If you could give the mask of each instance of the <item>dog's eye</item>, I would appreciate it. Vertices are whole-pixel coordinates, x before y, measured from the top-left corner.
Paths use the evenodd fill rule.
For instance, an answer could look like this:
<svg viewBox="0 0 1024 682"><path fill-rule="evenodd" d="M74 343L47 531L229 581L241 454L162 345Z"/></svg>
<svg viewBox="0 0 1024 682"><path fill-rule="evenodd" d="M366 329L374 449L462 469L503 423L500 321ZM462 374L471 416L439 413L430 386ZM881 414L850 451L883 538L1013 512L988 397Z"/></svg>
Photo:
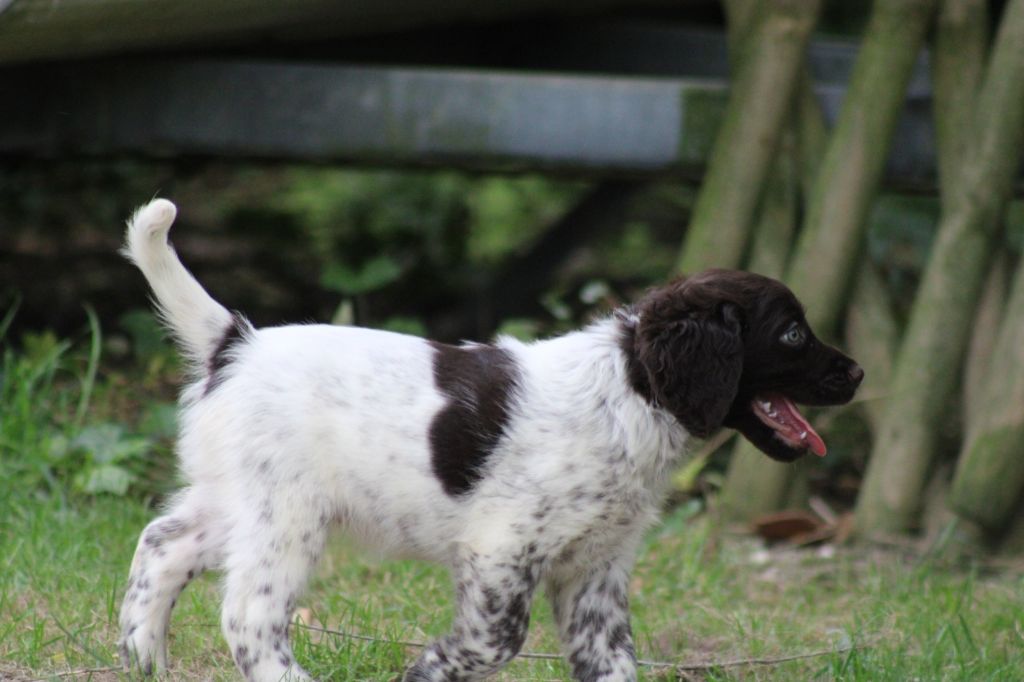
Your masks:
<svg viewBox="0 0 1024 682"><path fill-rule="evenodd" d="M779 338L780 342L791 347L798 347L802 346L805 340L805 334L802 328L795 324L794 324Z"/></svg>

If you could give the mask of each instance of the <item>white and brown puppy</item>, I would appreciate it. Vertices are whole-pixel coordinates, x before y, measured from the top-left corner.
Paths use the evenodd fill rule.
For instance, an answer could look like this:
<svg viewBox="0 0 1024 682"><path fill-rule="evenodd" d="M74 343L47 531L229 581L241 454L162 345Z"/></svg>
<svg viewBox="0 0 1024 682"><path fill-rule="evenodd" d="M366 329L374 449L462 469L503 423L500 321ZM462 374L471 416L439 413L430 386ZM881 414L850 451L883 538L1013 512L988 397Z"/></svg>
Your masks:
<svg viewBox="0 0 1024 682"><path fill-rule="evenodd" d="M636 305L562 337L527 344L501 337L492 345L449 346L395 333L321 324L257 329L213 300L182 265L166 240L176 207L159 198L139 210L129 223L125 252L146 276L164 320L196 372L183 394L179 458L186 486L140 537L121 613L123 663L148 673L167 667L166 636L171 608L189 581L207 568L224 571L223 630L239 668L248 680L306 679L287 641L289 618L332 527L337 526L386 551L440 562L452 570L457 606L452 632L430 645L405 673L405 680L475 680L493 673L515 656L525 639L533 591L543 581L574 676L584 681L636 679L627 603L628 577L640 537L659 515L669 472L683 458L688 442L725 426L737 429L775 459L793 460L808 450L824 455L823 442L793 404L834 405L850 400L864 373L851 359L815 339L792 292L774 280L743 272L711 271L653 290Z"/></svg>

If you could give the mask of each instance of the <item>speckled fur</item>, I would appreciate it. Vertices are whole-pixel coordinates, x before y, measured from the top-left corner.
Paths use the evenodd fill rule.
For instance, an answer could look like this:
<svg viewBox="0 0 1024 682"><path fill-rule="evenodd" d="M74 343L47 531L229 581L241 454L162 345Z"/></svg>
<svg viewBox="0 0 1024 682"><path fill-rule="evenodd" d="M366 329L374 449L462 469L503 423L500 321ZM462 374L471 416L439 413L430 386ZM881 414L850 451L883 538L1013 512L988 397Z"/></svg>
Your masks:
<svg viewBox="0 0 1024 682"><path fill-rule="evenodd" d="M447 564L455 582L456 614L451 632L429 646L404 674L407 681L477 680L497 671L517 654L525 638L535 588L544 584L574 676L586 682L635 680L636 675L627 604L628 578L638 540L657 517L670 469L682 457L689 434L676 417L640 396L631 384L622 335L637 319L627 311L565 336L528 344L502 337L495 343L516 379L500 413L501 432L464 486L446 491L432 465L430 426L453 398L436 387L435 347L423 339L374 330L318 325L255 329L213 300L183 267L165 239L176 212L172 203L158 199L138 211L129 225L125 252L147 276L162 315L196 371L183 395L178 459L186 487L140 537L120 617L124 665L148 673L167 669L166 638L170 609L189 581L208 568L225 572L222 629L241 673L258 682L308 678L295 661L288 640L289 619L331 528L337 527L386 552Z"/></svg>

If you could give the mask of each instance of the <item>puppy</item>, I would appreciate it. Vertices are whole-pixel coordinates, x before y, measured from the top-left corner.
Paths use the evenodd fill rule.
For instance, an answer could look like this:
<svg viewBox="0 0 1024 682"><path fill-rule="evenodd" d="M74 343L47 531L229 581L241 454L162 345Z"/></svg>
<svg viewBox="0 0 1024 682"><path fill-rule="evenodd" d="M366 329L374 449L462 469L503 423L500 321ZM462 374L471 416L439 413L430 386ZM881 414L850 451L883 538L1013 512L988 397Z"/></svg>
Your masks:
<svg viewBox="0 0 1024 682"><path fill-rule="evenodd" d="M815 338L794 295L778 281L742 272L714 270L653 290L634 306L565 336L527 344L501 337L493 344L452 346L383 331L320 324L257 329L213 300L180 262L166 240L176 207L160 198L140 209L129 222L124 253L144 272L162 317L195 372L181 399L180 467L187 485L140 537L120 615L123 664L148 673L165 670L168 620L176 598L193 578L208 568L225 572L222 628L241 674L254 681L309 678L295 661L288 640L289 618L334 525L385 551L442 562L455 579L456 615L451 632L429 646L404 673L407 681L477 680L497 671L517 654L526 636L533 593L543 581L567 657L577 681L634 680L637 672L627 604L628 579L637 545L662 506L669 474L694 438L705 438L724 425L738 430L771 457L789 462L809 451L824 456L825 444L794 404L835 405L850 401L864 373L851 359Z"/></svg>

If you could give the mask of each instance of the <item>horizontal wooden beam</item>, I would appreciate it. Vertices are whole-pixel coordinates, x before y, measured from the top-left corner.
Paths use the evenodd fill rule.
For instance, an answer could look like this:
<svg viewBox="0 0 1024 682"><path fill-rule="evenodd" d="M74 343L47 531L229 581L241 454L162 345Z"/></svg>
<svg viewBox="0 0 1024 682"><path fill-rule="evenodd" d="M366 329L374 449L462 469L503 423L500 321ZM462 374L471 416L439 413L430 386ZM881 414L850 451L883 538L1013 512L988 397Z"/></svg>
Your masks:
<svg viewBox="0 0 1024 682"><path fill-rule="evenodd" d="M0 0L0 63L87 57L120 53L201 47L205 48L257 43L266 46L289 42L339 38L454 24L477 24L537 15L568 16L599 12L618 7L677 7L688 0L539 0L381 0L377 2L340 2L333 0L205 0L201 2L174 0Z"/></svg>
<svg viewBox="0 0 1024 682"><path fill-rule="evenodd" d="M589 174L700 175L725 104L726 85L718 80L505 73L447 69L374 68L323 64L206 59L105 61L0 68L0 156L45 158L91 156L207 157L312 162L348 162L379 165L430 165L493 171L532 169ZM911 96L889 166L888 182L901 187L928 189L934 186L935 160L928 99ZM838 111L842 89L826 86L818 91L828 113Z"/></svg>

